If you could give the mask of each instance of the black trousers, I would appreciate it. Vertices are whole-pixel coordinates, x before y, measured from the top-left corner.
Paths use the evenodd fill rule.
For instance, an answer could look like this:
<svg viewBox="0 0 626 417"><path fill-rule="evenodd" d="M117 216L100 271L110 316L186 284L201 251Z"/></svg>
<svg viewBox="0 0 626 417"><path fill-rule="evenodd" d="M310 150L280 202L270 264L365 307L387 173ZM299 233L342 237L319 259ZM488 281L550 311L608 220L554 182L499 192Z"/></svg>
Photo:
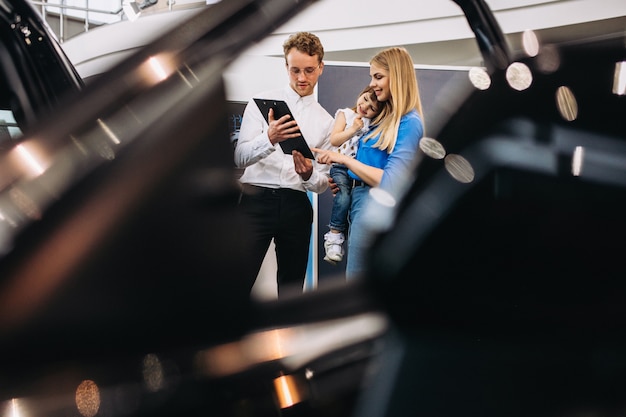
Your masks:
<svg viewBox="0 0 626 417"><path fill-rule="evenodd" d="M313 217L313 211L310 200L305 192L285 188L273 189L244 184L240 202L240 207L248 223L249 233L244 237L248 251L248 258L240 260L247 263L245 280L251 291L272 239L274 239L277 262L277 274L278 296L285 295L294 291L302 291L306 274Z"/></svg>

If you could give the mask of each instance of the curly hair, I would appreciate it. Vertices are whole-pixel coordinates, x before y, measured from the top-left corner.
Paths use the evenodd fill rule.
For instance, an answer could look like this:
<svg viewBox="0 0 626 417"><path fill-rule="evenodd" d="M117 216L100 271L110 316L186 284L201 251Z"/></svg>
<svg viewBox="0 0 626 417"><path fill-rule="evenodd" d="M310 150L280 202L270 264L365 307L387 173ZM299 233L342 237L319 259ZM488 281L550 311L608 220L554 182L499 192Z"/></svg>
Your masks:
<svg viewBox="0 0 626 417"><path fill-rule="evenodd" d="M283 46L285 61L290 50L295 47L298 51L306 53L310 56L315 56L316 54L318 58L318 62L322 62L324 55L324 49L320 40L317 36L309 32L300 32L293 34L284 42Z"/></svg>

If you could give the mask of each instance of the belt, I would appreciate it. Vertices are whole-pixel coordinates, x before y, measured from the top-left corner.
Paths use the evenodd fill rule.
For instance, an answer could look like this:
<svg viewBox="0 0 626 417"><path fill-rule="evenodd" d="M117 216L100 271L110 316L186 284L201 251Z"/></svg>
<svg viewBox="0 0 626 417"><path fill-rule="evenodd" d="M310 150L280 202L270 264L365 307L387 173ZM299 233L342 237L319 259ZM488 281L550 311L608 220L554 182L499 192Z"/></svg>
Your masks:
<svg viewBox="0 0 626 417"><path fill-rule="evenodd" d="M301 191L288 188L273 188L258 186L245 183L241 184L243 192L248 194L265 195L293 194L295 195L302 196L302 195L306 196L306 193Z"/></svg>
<svg viewBox="0 0 626 417"><path fill-rule="evenodd" d="M367 184L362 181L353 179L351 181L351 188L359 187L363 186L367 186Z"/></svg>

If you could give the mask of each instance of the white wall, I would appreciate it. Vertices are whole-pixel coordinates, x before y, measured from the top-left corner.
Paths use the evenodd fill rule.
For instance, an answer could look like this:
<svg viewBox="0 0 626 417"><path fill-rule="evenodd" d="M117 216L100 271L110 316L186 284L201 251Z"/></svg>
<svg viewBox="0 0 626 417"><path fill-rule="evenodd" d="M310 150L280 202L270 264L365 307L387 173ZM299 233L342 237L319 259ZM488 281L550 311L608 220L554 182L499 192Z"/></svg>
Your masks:
<svg viewBox="0 0 626 417"><path fill-rule="evenodd" d="M254 55L242 55L239 59L229 66L224 73L224 79L228 101L247 102L253 95L261 91L280 88L286 85L288 81L284 58L278 58Z"/></svg>
<svg viewBox="0 0 626 417"><path fill-rule="evenodd" d="M318 0L248 50L246 55L259 56L276 56L282 53L282 43L289 34L301 30L312 31L320 37L328 54L325 60L367 62L374 52L386 47L401 45L409 50L417 65L480 65L480 54L473 40L474 36L460 8L451 0L386 0L382 8L380 0ZM539 30L558 27L563 28L563 33L570 33L566 27L577 26L571 30L581 31L580 24L585 24L585 30L592 36L605 29L604 20L619 17L626 23L626 0L487 0L505 34L518 34L526 30ZM205 9L205 1L198 1L198 8L166 10L143 15L134 22L125 21L100 27L70 39L62 45L81 74L92 75L98 65L106 65L123 58L123 54L143 44L182 22L192 14ZM263 68L253 67L255 73Z"/></svg>

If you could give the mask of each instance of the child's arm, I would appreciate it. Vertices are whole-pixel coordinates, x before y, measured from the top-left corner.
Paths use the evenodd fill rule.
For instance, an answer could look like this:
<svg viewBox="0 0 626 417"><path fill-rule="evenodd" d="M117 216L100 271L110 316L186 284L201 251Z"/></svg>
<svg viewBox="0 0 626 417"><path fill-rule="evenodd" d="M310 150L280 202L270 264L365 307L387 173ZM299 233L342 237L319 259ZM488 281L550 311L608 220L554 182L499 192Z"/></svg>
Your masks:
<svg viewBox="0 0 626 417"><path fill-rule="evenodd" d="M342 110L336 114L335 123L330 137L330 141L333 146L340 146L347 140L354 136L358 130L355 122L351 127L346 128L346 121L345 114Z"/></svg>

